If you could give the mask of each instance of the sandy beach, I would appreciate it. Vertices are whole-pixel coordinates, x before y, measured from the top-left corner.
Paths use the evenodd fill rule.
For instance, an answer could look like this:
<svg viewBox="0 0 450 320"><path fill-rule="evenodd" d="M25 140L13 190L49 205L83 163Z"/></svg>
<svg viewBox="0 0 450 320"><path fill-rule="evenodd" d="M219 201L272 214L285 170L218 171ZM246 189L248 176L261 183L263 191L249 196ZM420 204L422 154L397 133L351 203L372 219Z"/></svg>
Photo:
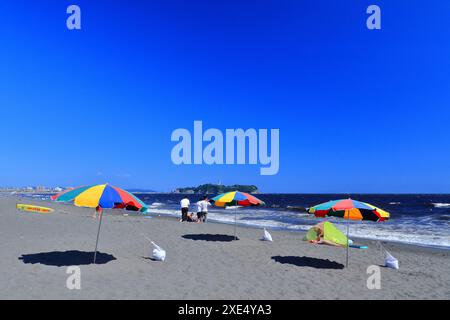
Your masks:
<svg viewBox="0 0 450 320"><path fill-rule="evenodd" d="M0 299L291 299L450 299L450 251L387 243L385 247L400 261L400 271L381 267L381 289L368 290L367 285L367 267L371 265L383 265L384 259L375 243L370 241L357 241L370 246L368 250L350 249L350 267L345 269L345 249L321 245L312 245L302 241L303 233L297 232L271 231L274 243L260 241L262 229L238 228L239 241L233 241L233 226L215 223L200 224L179 222L174 219L154 216L124 216L125 211L105 211L99 245L99 264L93 265L90 261L94 247L98 223L92 219L92 210L68 205L26 200L12 197L0 197L0 268L2 275L0 279ZM81 290L69 290L66 286L67 266L80 265L81 273ZM50 214L36 214L17 211L15 207L16 202L46 205L56 210ZM158 262L150 259L152 247L141 233L150 238L167 251L166 262Z"/></svg>

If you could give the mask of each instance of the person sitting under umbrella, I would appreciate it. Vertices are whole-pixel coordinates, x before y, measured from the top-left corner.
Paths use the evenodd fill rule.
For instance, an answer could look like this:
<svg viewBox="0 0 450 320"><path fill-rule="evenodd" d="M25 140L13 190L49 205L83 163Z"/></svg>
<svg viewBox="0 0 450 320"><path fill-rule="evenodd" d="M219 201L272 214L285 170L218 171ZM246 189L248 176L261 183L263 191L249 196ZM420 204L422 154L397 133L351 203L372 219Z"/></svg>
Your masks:
<svg viewBox="0 0 450 320"><path fill-rule="evenodd" d="M193 213L188 213L186 216L186 220L184 221L191 222L197 222L197 218L195 217Z"/></svg>
<svg viewBox="0 0 450 320"><path fill-rule="evenodd" d="M327 240L325 240L324 225L325 222L323 222L316 225L311 228L312 229L316 232L317 236L316 239L311 240L308 242L315 244L325 244L333 246L342 247L345 245L339 244L339 243Z"/></svg>

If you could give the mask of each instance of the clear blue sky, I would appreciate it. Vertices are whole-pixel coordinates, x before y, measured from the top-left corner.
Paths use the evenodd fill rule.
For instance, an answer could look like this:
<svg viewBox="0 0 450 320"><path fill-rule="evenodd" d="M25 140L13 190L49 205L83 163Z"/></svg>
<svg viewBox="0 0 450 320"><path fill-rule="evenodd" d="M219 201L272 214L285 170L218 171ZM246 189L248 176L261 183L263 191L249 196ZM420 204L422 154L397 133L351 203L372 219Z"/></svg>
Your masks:
<svg viewBox="0 0 450 320"><path fill-rule="evenodd" d="M228 0L152 1L72 0L8 1L0 0L0 102L0 186L43 185L75 185L107 182L127 188L147 188L164 191L177 187L212 182L256 184L265 192L412 192L449 193L450 187L450 2L441 0L302 1ZM174 166L170 159L172 131L177 128L192 128L193 120L202 120L206 128L280 128L280 172L274 176L259 176L259 166ZM77 3L82 9L82 31L69 31L66 27L66 7ZM366 27L366 7L377 3L382 9L382 31L369 31Z"/></svg>

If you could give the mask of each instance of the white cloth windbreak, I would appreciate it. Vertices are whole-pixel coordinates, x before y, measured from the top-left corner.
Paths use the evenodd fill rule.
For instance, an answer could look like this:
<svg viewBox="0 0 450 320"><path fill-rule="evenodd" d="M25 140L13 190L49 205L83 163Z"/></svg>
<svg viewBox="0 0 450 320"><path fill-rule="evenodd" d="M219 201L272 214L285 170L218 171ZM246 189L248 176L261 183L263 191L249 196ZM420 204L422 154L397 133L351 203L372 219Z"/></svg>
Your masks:
<svg viewBox="0 0 450 320"><path fill-rule="evenodd" d="M386 252L385 263L385 267L387 267L392 268L398 270L399 268L399 261L394 257L387 251L384 252Z"/></svg>
<svg viewBox="0 0 450 320"><path fill-rule="evenodd" d="M157 261L164 261L166 257L166 251L164 250L153 242L151 242L155 248L152 253L152 259L156 260Z"/></svg>
<svg viewBox="0 0 450 320"><path fill-rule="evenodd" d="M273 242L273 240L271 235L265 228L264 230L264 234L262 240L264 241L268 241Z"/></svg>

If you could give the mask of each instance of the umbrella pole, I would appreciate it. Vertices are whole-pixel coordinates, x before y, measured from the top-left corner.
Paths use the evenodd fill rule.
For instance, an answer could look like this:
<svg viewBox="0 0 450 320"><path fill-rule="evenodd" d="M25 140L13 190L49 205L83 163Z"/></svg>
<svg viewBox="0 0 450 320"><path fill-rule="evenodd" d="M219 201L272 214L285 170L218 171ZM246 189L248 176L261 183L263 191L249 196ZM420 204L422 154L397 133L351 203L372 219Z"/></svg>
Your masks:
<svg viewBox="0 0 450 320"><path fill-rule="evenodd" d="M94 258L93 263L95 264L96 262L97 250L99 238L99 236L101 228L102 218L104 213L102 209L100 216L98 230L96 241L95 249L94 254Z"/></svg>
<svg viewBox="0 0 450 320"><path fill-rule="evenodd" d="M347 239L346 256L346 268L348 268L349 258L349 220L350 220L348 216L347 223Z"/></svg>
<svg viewBox="0 0 450 320"><path fill-rule="evenodd" d="M235 217L234 232L234 239L237 240L236 231L237 215L237 207L235 207Z"/></svg>

